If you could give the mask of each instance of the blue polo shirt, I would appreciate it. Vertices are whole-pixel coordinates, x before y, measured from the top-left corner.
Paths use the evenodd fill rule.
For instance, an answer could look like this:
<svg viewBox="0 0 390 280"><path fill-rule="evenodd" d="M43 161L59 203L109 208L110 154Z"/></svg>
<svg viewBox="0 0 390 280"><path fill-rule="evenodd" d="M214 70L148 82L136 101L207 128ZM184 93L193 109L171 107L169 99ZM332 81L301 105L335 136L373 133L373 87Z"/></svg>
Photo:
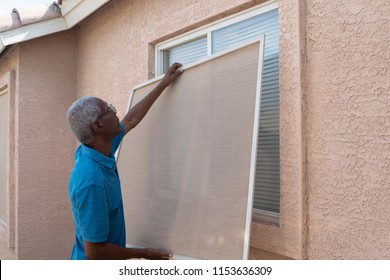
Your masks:
<svg viewBox="0 0 390 280"><path fill-rule="evenodd" d="M70 177L68 188L68 194L70 199L74 221L75 235L75 243L72 252L71 259L86 259L83 243L84 240L90 242L107 242L125 247L125 238L126 238L123 206L120 182L117 169L114 155L124 135L124 125L121 123L122 132L112 140L112 148L108 157L82 144L77 149L75 155L75 165Z"/></svg>

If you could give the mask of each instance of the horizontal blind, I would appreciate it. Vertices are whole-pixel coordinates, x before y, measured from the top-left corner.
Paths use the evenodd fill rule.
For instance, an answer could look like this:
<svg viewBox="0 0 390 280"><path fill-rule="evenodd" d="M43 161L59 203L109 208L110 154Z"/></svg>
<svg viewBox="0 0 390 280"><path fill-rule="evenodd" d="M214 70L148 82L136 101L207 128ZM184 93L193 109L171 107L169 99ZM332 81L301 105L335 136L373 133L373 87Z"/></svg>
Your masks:
<svg viewBox="0 0 390 280"><path fill-rule="evenodd" d="M262 91L259 134L254 201L254 208L257 209L278 213L280 208L280 165L279 142L279 40L278 9L270 11L221 28L212 32L212 53L216 53L227 49L237 44L265 34L264 66L263 71ZM164 56L169 64L164 66L165 71L173 62L178 61L185 65L207 56L207 37L203 37L195 40L164 51Z"/></svg>
<svg viewBox="0 0 390 280"><path fill-rule="evenodd" d="M272 212L279 213L280 203L280 166L279 143L279 53L278 10L273 10L259 15L225 27L212 32L212 52L214 53L222 51L238 43L257 37L262 34L265 34L264 66L263 73L261 107L257 161L256 171L254 201L254 208Z"/></svg>
<svg viewBox="0 0 390 280"><path fill-rule="evenodd" d="M195 62L207 56L207 37L204 37L197 39L175 47L165 51L164 57L168 57L168 66L166 63L164 66L164 72L175 62L179 62L184 65L187 65L193 62Z"/></svg>
<svg viewBox="0 0 390 280"><path fill-rule="evenodd" d="M264 71L262 87L262 95L260 121L259 137L257 155L257 163L254 200L254 208L274 212L279 213L280 203L280 165L279 142L279 70L278 66L279 62L279 57L277 53L268 57L264 62Z"/></svg>
<svg viewBox="0 0 390 280"><path fill-rule="evenodd" d="M278 27L278 10L273 10L259 15L213 31L212 38L212 54L226 49L238 43L255 38L265 33L265 46L264 53L265 57L278 53L279 36Z"/></svg>

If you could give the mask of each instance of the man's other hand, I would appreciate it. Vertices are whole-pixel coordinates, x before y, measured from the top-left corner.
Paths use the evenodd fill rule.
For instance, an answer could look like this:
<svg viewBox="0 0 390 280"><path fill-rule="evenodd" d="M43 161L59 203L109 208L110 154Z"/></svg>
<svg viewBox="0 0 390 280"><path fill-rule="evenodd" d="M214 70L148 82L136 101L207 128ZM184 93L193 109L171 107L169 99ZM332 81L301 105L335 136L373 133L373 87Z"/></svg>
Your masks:
<svg viewBox="0 0 390 280"><path fill-rule="evenodd" d="M147 259L154 260L168 260L173 257L173 254L164 250L160 249L156 249L148 248L146 250L146 254L145 258Z"/></svg>

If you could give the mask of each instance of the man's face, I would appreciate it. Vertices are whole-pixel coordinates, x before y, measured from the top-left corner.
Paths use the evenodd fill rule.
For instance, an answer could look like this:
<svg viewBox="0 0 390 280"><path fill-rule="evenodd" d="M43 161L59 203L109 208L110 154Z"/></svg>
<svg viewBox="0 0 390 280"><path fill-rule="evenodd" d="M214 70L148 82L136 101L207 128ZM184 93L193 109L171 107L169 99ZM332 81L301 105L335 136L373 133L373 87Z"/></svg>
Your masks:
<svg viewBox="0 0 390 280"><path fill-rule="evenodd" d="M110 138L114 138L117 135L122 131L120 126L119 119L116 114L116 109L110 104L100 99L98 101L98 105L101 109L101 113L97 120L103 128L104 130L104 134L110 137Z"/></svg>

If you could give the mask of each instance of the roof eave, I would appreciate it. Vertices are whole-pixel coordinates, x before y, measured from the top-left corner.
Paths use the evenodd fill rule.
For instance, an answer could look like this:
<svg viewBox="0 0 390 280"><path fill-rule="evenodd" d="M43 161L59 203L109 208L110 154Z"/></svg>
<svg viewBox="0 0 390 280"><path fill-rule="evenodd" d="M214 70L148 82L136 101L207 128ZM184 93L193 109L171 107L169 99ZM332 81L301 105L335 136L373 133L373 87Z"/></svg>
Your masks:
<svg viewBox="0 0 390 280"><path fill-rule="evenodd" d="M50 34L68 29L68 28L63 17L49 20L35 23L25 26L19 27L19 28L7 31L1 33L0 38L4 48L7 46L40 37L45 36Z"/></svg>
<svg viewBox="0 0 390 280"><path fill-rule="evenodd" d="M78 23L106 4L112 0L75 0L69 2L65 7L61 8L62 15L68 27L71 28Z"/></svg>
<svg viewBox="0 0 390 280"><path fill-rule="evenodd" d="M7 46L26 41L58 32L66 30L71 28L111 0L74 0L72 1L67 1L67 5L63 9L61 8L62 17L44 21L38 22L10 30L6 31L0 33L0 55Z"/></svg>

